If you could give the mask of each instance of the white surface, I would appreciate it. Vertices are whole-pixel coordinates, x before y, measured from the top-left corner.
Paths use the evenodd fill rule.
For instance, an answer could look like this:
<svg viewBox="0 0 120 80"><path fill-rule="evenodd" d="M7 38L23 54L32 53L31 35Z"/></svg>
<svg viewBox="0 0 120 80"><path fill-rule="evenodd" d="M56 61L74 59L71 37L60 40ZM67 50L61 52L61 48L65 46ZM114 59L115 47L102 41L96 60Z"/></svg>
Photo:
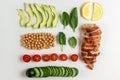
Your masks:
<svg viewBox="0 0 120 80"><path fill-rule="evenodd" d="M70 27L67 27L66 30L63 30L63 26L59 23L56 29L44 29L34 30L31 28L27 29L19 27L19 18L18 14L16 10L18 8L24 8L23 5L24 2L32 3L35 2L42 4L51 4L55 5L59 12L61 13L64 11L68 11L69 13L73 7L77 6L79 11L84 2L89 1L87 0L2 0L0 3L0 52L0 64L1 62L0 69L0 80L38 80L40 79L30 79L24 76L24 71L29 67L39 66L48 65L60 65L77 67L79 70L79 74L77 77L73 78L56 78L58 77L52 78L45 78L40 80L105 80L120 80L120 53L120 35L119 37L120 31L120 25L119 27L120 21L120 9L119 11L120 5L120 1L118 0L88 0L93 2L96 1L102 4L104 8L105 12L104 16L100 21L94 22L100 26L103 32L102 36L101 51L101 55L98 57L94 70L89 70L82 61L79 60L78 62L74 63L70 61L64 62L57 61L55 62L43 62L37 63L31 62L27 64L22 62L19 58L25 53L31 53L29 54L38 53L42 53L40 54L54 52L61 53L60 48L60 47L57 43L56 47L49 50L33 51L28 50L20 46L20 36L25 33L34 32L40 32L42 31L51 32L56 35L57 35L59 31L62 31L66 33L67 37L67 38L73 35L74 35L79 38L79 29L82 24L86 23L94 23L85 20L78 14L79 16L79 23L75 33L73 33ZM79 52L78 48L78 44L75 50L71 48L67 45L64 50L64 52L70 54Z"/></svg>

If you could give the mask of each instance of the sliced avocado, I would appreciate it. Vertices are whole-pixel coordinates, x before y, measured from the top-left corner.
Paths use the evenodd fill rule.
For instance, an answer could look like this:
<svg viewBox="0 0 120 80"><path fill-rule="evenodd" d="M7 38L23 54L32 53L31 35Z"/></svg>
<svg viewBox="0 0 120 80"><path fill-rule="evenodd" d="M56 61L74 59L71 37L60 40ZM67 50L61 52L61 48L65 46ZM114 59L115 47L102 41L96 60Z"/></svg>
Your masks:
<svg viewBox="0 0 120 80"><path fill-rule="evenodd" d="M45 26L47 22L47 18L45 13L43 9L39 4L35 3L35 6L40 13L42 18L42 20L40 24L40 28L46 27Z"/></svg>
<svg viewBox="0 0 120 80"><path fill-rule="evenodd" d="M34 4L32 4L30 5L32 10L36 17L36 24L33 25L34 30L35 29L38 28L42 20L42 18L40 14L36 8Z"/></svg>
<svg viewBox="0 0 120 80"><path fill-rule="evenodd" d="M20 17L20 24L21 26L25 26L26 22L26 18L27 19L25 15L25 12L21 9L17 9L18 12Z"/></svg>
<svg viewBox="0 0 120 80"><path fill-rule="evenodd" d="M52 20L53 22L52 15L50 8L46 5L42 5L43 8L47 14L47 24L46 25L48 28L52 26Z"/></svg>
<svg viewBox="0 0 120 80"><path fill-rule="evenodd" d="M56 27L57 24L59 20L59 14L54 6L50 6L50 8L53 14L54 18L52 23L52 27Z"/></svg>
<svg viewBox="0 0 120 80"><path fill-rule="evenodd" d="M30 4L25 3L25 10L27 13L29 17L29 19L27 23L26 24L27 27L31 27L33 25L34 19L34 13L33 13L31 8L30 5Z"/></svg>

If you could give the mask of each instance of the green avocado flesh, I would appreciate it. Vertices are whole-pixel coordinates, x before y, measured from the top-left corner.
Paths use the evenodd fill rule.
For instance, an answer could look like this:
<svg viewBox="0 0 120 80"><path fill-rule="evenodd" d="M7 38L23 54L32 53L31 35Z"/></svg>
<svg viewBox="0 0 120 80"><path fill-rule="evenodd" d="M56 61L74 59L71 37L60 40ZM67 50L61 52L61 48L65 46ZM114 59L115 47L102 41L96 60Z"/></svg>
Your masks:
<svg viewBox="0 0 120 80"><path fill-rule="evenodd" d="M27 23L26 24L27 27L31 27L33 25L34 19L34 13L33 13L31 8L30 5L30 4L25 3L25 10L27 13L29 17L29 19Z"/></svg>
<svg viewBox="0 0 120 80"><path fill-rule="evenodd" d="M20 24L21 26L25 26L26 22L26 18L27 19L25 15L25 12L21 9L17 9L18 12L20 16Z"/></svg>
<svg viewBox="0 0 120 80"><path fill-rule="evenodd" d="M59 14L54 6L50 6L50 8L53 14L54 18L52 23L52 27L56 27L57 24L59 20Z"/></svg>
<svg viewBox="0 0 120 80"><path fill-rule="evenodd" d="M31 8L36 17L36 24L33 25L34 30L35 29L38 28L42 20L40 13L39 13L34 4L31 4Z"/></svg>
<svg viewBox="0 0 120 80"><path fill-rule="evenodd" d="M40 13L42 18L42 20L40 24L40 28L41 28L45 27L47 20L46 14L45 13L43 9L39 4L35 3L35 6Z"/></svg>
<svg viewBox="0 0 120 80"><path fill-rule="evenodd" d="M46 5L42 5L42 6L45 11L47 15L47 25L46 23L47 28L51 27L52 25L53 19L52 18L52 14L50 8Z"/></svg>
<svg viewBox="0 0 120 80"><path fill-rule="evenodd" d="M17 9L18 12L20 16L20 24L21 26L25 26L26 28L29 27L33 27L35 29L47 27L45 28L53 28L57 26L60 16L59 18L59 14L56 9L53 5L40 5L37 3L32 4L26 3L24 4L25 8L25 11L21 9Z"/></svg>

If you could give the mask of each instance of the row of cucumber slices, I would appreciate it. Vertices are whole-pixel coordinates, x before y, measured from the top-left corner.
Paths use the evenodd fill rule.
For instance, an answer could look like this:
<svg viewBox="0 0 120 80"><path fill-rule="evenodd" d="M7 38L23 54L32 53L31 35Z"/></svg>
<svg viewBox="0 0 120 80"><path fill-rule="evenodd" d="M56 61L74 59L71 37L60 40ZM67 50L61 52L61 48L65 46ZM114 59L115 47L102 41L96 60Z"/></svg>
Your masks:
<svg viewBox="0 0 120 80"><path fill-rule="evenodd" d="M79 72L78 69L74 68L59 66L48 66L44 67L39 67L29 68L26 72L26 76L32 78L37 78L50 77L50 76L53 77L73 77L77 76Z"/></svg>
<svg viewBox="0 0 120 80"><path fill-rule="evenodd" d="M20 16L20 25L22 26L29 27L33 27L34 29L39 28L47 27L48 28L52 27L56 27L57 24L59 20L59 14L56 9L53 5L40 5L36 3L32 4L25 3L25 13L23 9L17 9ZM28 15L28 19L27 16L26 15ZM36 17L36 21L35 19Z"/></svg>

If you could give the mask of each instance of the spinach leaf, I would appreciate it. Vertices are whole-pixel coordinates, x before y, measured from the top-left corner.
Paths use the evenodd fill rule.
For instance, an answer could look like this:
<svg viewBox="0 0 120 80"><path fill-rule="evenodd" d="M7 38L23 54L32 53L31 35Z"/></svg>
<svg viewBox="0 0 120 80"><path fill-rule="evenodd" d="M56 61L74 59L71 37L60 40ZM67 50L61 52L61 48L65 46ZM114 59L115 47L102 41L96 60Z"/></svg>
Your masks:
<svg viewBox="0 0 120 80"><path fill-rule="evenodd" d="M77 39L75 37L71 37L69 40L69 45L73 48L75 48L77 44Z"/></svg>
<svg viewBox="0 0 120 80"><path fill-rule="evenodd" d="M70 18L70 25L73 30L74 33L76 28L77 28L78 22L78 16L77 7L73 8L73 10L71 11Z"/></svg>
<svg viewBox="0 0 120 80"><path fill-rule="evenodd" d="M67 12L63 12L62 14L61 21L64 26L64 30L65 28L69 23L69 14Z"/></svg>
<svg viewBox="0 0 120 80"><path fill-rule="evenodd" d="M64 33L63 32L59 32L59 37L58 41L59 39L59 44L61 45L61 49L63 52L63 46L66 45L66 37Z"/></svg>

